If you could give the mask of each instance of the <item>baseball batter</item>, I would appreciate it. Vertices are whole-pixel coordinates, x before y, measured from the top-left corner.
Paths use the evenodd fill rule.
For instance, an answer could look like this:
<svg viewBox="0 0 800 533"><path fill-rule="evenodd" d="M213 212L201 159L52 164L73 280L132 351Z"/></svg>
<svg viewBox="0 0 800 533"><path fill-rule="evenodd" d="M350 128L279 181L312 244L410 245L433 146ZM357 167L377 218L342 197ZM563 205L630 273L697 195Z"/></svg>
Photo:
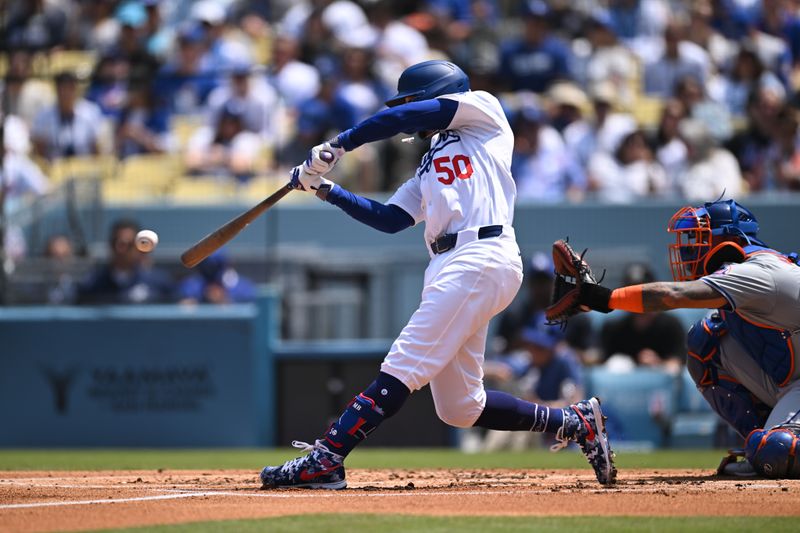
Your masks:
<svg viewBox="0 0 800 533"><path fill-rule="evenodd" d="M745 460L737 463L728 458L720 467L721 473L741 475L759 474L770 477L800 477L800 460L795 460L800 432L800 366L794 360L800 346L800 273L797 254L786 254L772 249L758 238L759 225L753 213L732 199L681 209L670 220L668 230L676 235L676 242L669 247L674 283L651 283L610 290L590 282L578 288L579 298L568 303L574 312L584 306L603 312L620 309L632 312L649 312L680 308L709 308L715 310L689 330L687 367L698 388L714 410L745 439ZM567 289L551 306L550 314L571 298ZM571 313L562 308L558 311L564 316Z"/></svg>
<svg viewBox="0 0 800 533"><path fill-rule="evenodd" d="M497 98L483 91L470 91L469 79L459 67L446 61L428 61L406 68L398 81L398 94L386 102L388 108L312 150L303 166L293 169L293 182L297 188L314 193L356 219L383 232L395 233L424 221L425 244L431 259L425 273L421 304L390 349L374 382L353 399L336 422L313 444L293 442L309 454L276 467L265 467L260 476L263 487L302 487L340 489L346 487L344 458L387 418L398 412L410 393L430 384L437 414L444 422L457 427L476 426L499 430L546 431L555 434L558 449L576 440L589 460L601 484L613 483L616 474L598 400L593 398L562 409L546 408L497 391L484 391L482 366L489 320L511 302L522 282L522 264L512 225L516 190L510 169L514 137ZM363 144L391 137L401 132L414 133L431 143L414 176L402 185L385 204L355 195L323 177L341 156Z"/></svg>

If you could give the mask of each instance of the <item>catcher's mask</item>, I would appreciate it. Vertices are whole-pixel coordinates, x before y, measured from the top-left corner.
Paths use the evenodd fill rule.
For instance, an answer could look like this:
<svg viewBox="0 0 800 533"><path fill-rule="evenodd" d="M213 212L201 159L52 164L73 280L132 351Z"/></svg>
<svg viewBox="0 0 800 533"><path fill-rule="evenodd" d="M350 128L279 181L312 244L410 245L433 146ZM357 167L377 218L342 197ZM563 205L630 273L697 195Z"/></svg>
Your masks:
<svg viewBox="0 0 800 533"><path fill-rule="evenodd" d="M676 242L669 246L670 263L674 281L691 281L708 274L709 265L718 266L719 261L712 260L712 236L739 237L749 244L765 246L757 237L759 227L756 218L749 210L732 200L705 203L702 207L683 207L670 219L667 231L676 235ZM715 246L714 251L731 258L737 254L728 254L732 246Z"/></svg>

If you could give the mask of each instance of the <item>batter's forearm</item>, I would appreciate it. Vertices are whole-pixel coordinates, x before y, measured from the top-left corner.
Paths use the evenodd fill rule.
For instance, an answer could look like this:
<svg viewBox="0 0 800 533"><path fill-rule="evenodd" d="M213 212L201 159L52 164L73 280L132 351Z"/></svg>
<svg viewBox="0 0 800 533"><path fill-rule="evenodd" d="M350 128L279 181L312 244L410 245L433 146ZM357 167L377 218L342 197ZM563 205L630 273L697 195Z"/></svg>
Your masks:
<svg viewBox="0 0 800 533"><path fill-rule="evenodd" d="M444 129L451 123L459 104L453 100L443 99L432 99L423 101L410 103L386 109L367 119L352 128L341 133L338 137L339 142L345 150L350 151L361 145L392 137L400 132L414 133L425 130L432 131Z"/></svg>
<svg viewBox="0 0 800 533"><path fill-rule="evenodd" d="M355 194L335 184L327 194L326 201L338 207L355 219L380 231L387 233L396 233L414 225L414 219L400 207L392 204L384 204Z"/></svg>

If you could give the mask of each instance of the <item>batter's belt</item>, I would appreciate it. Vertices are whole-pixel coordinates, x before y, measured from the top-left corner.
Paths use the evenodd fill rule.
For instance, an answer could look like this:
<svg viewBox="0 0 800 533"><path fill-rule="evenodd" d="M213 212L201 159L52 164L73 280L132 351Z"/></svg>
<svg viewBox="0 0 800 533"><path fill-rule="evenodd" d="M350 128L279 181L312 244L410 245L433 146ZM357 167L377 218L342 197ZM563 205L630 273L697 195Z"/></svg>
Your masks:
<svg viewBox="0 0 800 533"><path fill-rule="evenodd" d="M440 254L448 251L454 248L457 243L459 235L458 233L449 233L443 235L432 242L430 244L431 251L435 254ZM479 228L477 234L477 239L483 239L491 237L496 237L502 234L503 230L503 225L491 225L489 226L484 226Z"/></svg>

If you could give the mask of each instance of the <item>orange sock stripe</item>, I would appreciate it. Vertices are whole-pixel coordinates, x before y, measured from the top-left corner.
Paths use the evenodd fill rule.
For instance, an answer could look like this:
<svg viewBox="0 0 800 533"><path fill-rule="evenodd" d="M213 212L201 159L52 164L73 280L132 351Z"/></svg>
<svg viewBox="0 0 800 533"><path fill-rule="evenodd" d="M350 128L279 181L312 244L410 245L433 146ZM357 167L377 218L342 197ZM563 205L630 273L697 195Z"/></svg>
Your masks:
<svg viewBox="0 0 800 533"><path fill-rule="evenodd" d="M643 313L643 285L635 285L624 287L613 290L609 302L609 308L614 309L638 313Z"/></svg>

